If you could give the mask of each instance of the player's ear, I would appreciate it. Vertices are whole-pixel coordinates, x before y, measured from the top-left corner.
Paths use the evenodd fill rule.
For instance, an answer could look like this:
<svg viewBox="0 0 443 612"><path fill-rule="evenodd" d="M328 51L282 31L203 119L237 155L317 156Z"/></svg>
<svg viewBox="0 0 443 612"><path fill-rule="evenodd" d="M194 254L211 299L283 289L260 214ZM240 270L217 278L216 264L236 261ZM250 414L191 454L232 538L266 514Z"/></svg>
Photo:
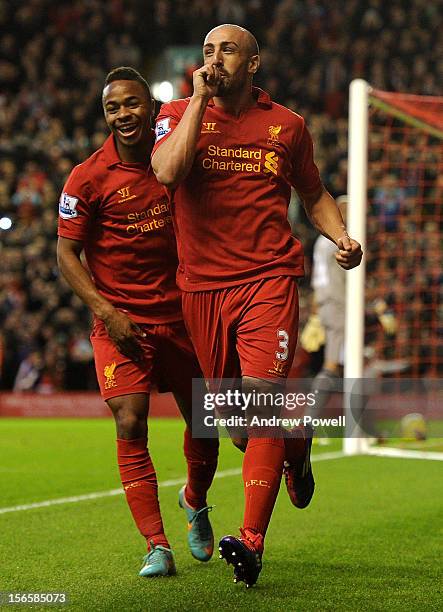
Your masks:
<svg viewBox="0 0 443 612"><path fill-rule="evenodd" d="M150 115L151 123L152 125L155 121L156 113L156 103L154 99L151 99L151 113Z"/></svg>
<svg viewBox="0 0 443 612"><path fill-rule="evenodd" d="M258 71L260 64L260 57L258 54L250 57L249 62L248 71L250 74L254 74Z"/></svg>

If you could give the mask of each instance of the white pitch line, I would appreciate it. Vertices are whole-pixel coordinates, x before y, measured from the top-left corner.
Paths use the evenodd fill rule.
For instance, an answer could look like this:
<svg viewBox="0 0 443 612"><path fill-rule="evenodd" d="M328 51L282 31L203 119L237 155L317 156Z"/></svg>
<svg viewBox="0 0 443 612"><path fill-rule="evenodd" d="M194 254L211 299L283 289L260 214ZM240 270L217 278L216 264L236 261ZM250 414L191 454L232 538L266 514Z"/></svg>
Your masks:
<svg viewBox="0 0 443 612"><path fill-rule="evenodd" d="M123 488L119 488L106 491L96 492L80 495L53 499L27 504L23 504L10 507L0 508L0 514L23 511L64 504L81 502L96 499L116 496L124 493ZM313 462L344 457L344 453L340 452L331 452L312 457ZM234 468L221 471L215 474L214 478L218 479L241 474L241 468ZM158 486L162 488L182 485L186 482L186 478L180 478L167 480L160 482Z"/></svg>
<svg viewBox="0 0 443 612"><path fill-rule="evenodd" d="M394 458L420 459L425 460L430 460L443 461L443 452L433 452L414 450L409 450L397 448L370 448L366 453L372 456L376 456Z"/></svg>
<svg viewBox="0 0 443 612"><path fill-rule="evenodd" d="M314 455L310 457L312 462L316 462L324 460L329 460L346 457L347 455L342 451L333 451L335 452L322 453L318 455Z"/></svg>

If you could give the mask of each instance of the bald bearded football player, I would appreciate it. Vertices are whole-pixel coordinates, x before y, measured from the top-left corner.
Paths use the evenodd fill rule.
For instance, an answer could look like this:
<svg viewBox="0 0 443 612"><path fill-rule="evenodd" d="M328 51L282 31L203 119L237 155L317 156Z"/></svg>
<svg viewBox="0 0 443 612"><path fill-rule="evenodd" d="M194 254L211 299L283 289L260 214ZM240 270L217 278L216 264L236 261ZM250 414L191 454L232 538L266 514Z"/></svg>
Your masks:
<svg viewBox="0 0 443 612"><path fill-rule="evenodd" d="M313 159L313 142L302 117L271 100L268 94L251 84L260 64L258 45L253 35L240 26L225 24L212 29L205 38L203 48L204 66L193 73L193 96L163 105L157 120L152 165L157 178L169 191L179 254L178 283L183 292L183 312L204 376L210 383L215 379L240 378L243 391L275 394L284 387L296 346L298 323L297 277L303 276L303 251L299 240L293 236L286 216L292 187L296 189L314 226L337 246L336 262L347 270L360 264L362 254L360 245L348 236L342 217L333 199L323 186ZM259 427L253 424L254 411L248 411L247 438L235 443L245 449L243 468L245 508L240 537L226 536L218 543L221 556L234 565L234 580L253 585L259 576L266 532L278 492L283 468L289 495L295 506L302 508L308 505L315 490L310 463L311 438L306 431L301 439L286 438L278 427Z"/></svg>

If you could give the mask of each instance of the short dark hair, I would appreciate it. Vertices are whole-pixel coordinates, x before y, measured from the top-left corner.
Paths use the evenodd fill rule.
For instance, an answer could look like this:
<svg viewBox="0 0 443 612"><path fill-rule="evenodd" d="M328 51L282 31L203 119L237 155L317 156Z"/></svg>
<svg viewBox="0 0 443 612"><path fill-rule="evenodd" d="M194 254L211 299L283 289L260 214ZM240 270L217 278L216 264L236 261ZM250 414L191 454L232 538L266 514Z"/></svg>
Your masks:
<svg viewBox="0 0 443 612"><path fill-rule="evenodd" d="M149 98L152 98L149 86L147 82L139 72L135 69L131 67L125 66L121 66L116 68L115 68L108 73L105 79L104 88L112 82L119 80L124 80L137 81L143 86L146 91Z"/></svg>

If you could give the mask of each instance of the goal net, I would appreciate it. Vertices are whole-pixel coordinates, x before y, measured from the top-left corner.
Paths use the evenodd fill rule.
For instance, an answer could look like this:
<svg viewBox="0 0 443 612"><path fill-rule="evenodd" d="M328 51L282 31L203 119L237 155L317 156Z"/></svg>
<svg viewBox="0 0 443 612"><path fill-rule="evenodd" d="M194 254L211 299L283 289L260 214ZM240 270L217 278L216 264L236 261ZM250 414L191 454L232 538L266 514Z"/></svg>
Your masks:
<svg viewBox="0 0 443 612"><path fill-rule="evenodd" d="M386 441L384 445L405 451L443 451L441 419L443 365L442 246L443 214L443 98L378 91L360 79L351 83L350 98L348 187L348 231L363 243L365 252L364 265L348 273L345 356L345 382L349 389L359 387L364 418L359 418L348 399L345 408L350 419L344 452L388 452L385 448L369 449L368 437Z"/></svg>

